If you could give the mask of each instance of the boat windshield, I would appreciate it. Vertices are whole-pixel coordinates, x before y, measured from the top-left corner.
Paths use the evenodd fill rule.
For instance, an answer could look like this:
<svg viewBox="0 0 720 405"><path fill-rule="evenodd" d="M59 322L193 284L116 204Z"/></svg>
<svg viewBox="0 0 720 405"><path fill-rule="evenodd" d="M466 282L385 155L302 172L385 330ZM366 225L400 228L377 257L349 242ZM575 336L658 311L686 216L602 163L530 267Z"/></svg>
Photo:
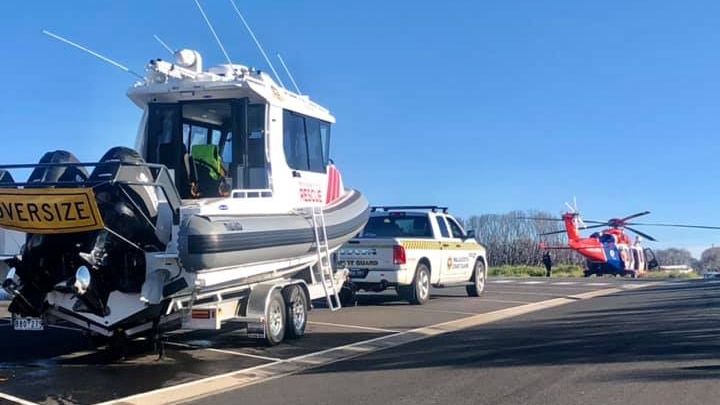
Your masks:
<svg viewBox="0 0 720 405"><path fill-rule="evenodd" d="M176 186L182 198L208 198L226 196L230 189L266 189L269 183L265 153L265 104L250 104L247 99L233 100L205 100L150 104L146 135L146 161L165 164L174 174Z"/></svg>

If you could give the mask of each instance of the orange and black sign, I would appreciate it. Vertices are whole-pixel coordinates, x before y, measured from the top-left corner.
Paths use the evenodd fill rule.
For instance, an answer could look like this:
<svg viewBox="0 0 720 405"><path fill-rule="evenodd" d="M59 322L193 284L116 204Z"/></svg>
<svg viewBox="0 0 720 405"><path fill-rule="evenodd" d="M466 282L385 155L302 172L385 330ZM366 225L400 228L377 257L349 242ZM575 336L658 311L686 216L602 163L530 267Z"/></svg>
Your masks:
<svg viewBox="0 0 720 405"><path fill-rule="evenodd" d="M82 232L102 229L104 224L98 209L93 190L89 188L69 189L0 189L0 227L23 232L39 234L52 234Z"/></svg>

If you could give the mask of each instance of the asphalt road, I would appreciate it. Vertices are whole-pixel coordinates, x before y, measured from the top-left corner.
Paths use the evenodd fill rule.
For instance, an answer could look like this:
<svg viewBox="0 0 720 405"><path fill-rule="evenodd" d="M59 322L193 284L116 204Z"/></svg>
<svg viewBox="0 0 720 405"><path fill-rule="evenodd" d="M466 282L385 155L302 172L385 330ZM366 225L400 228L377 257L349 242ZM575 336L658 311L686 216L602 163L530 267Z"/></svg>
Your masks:
<svg viewBox="0 0 720 405"><path fill-rule="evenodd" d="M716 381L720 377L719 300L720 284L699 281L689 283L671 284L620 293L566 305L491 324L450 333L361 357L193 402L194 405L236 403L241 398L243 403L262 404L414 404L637 404L720 404L720 387Z"/></svg>
<svg viewBox="0 0 720 405"><path fill-rule="evenodd" d="M715 334L720 318L715 303L720 284L701 280L689 282L663 281L651 287L648 281L623 279L545 280L493 279L482 298L467 298L462 288L436 290L429 304L420 307L398 302L393 294L363 296L359 306L332 312L321 308L311 312L307 336L266 349L245 338L241 324L219 331L183 331L167 336L167 356L159 362L145 342L135 342L124 360L112 359L106 350L92 346L78 331L58 328L31 334L12 331L7 322L0 319L0 403L83 403L148 404L196 398L194 404L254 403L258 404L305 403L319 404L341 402L345 405L371 403L575 404L714 403L718 393L712 384L720 368L720 362L714 358L718 343Z"/></svg>

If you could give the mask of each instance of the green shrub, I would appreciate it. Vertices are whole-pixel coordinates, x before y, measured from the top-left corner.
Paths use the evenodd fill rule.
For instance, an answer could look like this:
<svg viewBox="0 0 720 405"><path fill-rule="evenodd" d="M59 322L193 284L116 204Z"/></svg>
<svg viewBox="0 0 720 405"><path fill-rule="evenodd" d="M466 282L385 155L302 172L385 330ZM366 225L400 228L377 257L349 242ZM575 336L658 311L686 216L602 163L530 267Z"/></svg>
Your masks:
<svg viewBox="0 0 720 405"><path fill-rule="evenodd" d="M642 277L653 278L678 278L682 279L689 278L699 278L700 276L699 274L693 271L688 273L675 271L652 271L644 274Z"/></svg>

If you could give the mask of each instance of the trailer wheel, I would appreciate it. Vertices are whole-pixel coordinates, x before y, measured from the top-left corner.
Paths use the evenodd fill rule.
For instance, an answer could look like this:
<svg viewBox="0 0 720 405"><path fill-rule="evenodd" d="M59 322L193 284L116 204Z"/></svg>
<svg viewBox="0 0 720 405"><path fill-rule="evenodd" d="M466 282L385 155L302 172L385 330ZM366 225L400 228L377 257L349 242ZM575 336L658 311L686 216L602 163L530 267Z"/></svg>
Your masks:
<svg viewBox="0 0 720 405"><path fill-rule="evenodd" d="M424 304L429 300L430 292L430 272L428 268L424 263L420 263L416 269L415 275L412 286L410 286L408 299L411 304L416 305L420 305Z"/></svg>
<svg viewBox="0 0 720 405"><path fill-rule="evenodd" d="M285 302L281 293L277 290L273 290L270 295L266 310L265 319L266 317L265 328L265 343L271 346L276 345L283 341L286 329L286 321Z"/></svg>
<svg viewBox="0 0 720 405"><path fill-rule="evenodd" d="M472 279L473 284L469 285L466 285L466 291L469 297L478 297L482 294L484 290L486 277L486 273L485 266L483 261L479 259L475 264L474 273Z"/></svg>
<svg viewBox="0 0 720 405"><path fill-rule="evenodd" d="M299 338L303 336L307 325L307 298L302 288L298 286L294 285L285 288L283 292L286 305L286 337L293 339Z"/></svg>

